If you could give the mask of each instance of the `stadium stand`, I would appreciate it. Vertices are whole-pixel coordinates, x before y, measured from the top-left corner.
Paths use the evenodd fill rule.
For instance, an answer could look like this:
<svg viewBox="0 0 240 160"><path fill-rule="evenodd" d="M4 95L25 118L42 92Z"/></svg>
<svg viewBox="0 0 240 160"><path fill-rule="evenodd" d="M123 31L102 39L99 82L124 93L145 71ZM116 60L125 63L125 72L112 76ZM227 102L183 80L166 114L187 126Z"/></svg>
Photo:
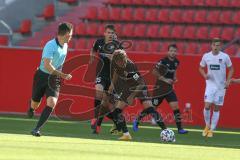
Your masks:
<svg viewBox="0 0 240 160"><path fill-rule="evenodd" d="M27 37L24 41L20 41L17 45L26 46L41 46L46 40L55 35L55 25L64 20L72 22L75 27L73 41L70 47L74 49L87 49L92 46L91 42L102 35L104 31L104 25L111 23L116 25L118 38L120 39L132 40L134 44L130 50L139 51L137 50L153 52L164 51L166 44L175 42L181 46L181 53L190 54L201 54L209 48L208 44L213 37L221 37L224 43L232 39L240 33L238 28L240 23L239 19L240 15L239 9L240 5L238 0L151 0L103 0L96 2L92 0L86 1L82 1L79 3L75 0L58 0L62 3L75 4L67 13L53 21L42 27L40 31L33 31L30 24L21 24L21 33L34 33L31 37ZM50 3L45 6L41 15L46 19L52 19L57 16L54 4ZM236 48L229 50L231 55L233 55Z"/></svg>

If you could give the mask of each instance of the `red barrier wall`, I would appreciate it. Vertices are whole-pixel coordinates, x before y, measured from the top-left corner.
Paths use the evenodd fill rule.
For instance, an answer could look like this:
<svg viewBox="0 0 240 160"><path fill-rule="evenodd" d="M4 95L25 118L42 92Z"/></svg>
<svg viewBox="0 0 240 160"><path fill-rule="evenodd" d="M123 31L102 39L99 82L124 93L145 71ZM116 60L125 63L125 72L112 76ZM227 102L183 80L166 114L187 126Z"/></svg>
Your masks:
<svg viewBox="0 0 240 160"><path fill-rule="evenodd" d="M41 50L19 49L0 48L0 112L14 112L25 113L27 109L27 103L31 96L32 78L35 71L39 64L41 56ZM68 82L64 82L58 104L54 113L59 116L63 115L80 120L85 120L91 118L93 114L92 110L93 106L94 88L94 79L95 75L94 71L95 65L88 66L88 51L73 51L69 53L66 64L64 66L64 71L72 71L73 79ZM203 106L203 97L205 86L205 82L198 72L198 68L201 57L199 56L185 56L179 55L180 65L178 72L178 82L175 87L177 93L185 124L194 125L203 125L204 123L202 112ZM220 126L231 128L240 128L240 103L238 100L240 89L240 85L233 84L227 91L224 107L221 109ZM143 73L148 84L155 84L152 75L146 72L164 55L156 54L133 54L129 53L129 57L138 64L139 70L145 70ZM159 108L159 111L164 115L166 123L173 123L172 112L165 101ZM141 111L141 106L138 101L133 107L128 107L125 113L129 121L135 116L135 114ZM240 62L239 58L231 58L235 68L235 76L240 77ZM187 112L184 109L185 103L191 103L191 110ZM37 112L40 113L44 105L43 103Z"/></svg>

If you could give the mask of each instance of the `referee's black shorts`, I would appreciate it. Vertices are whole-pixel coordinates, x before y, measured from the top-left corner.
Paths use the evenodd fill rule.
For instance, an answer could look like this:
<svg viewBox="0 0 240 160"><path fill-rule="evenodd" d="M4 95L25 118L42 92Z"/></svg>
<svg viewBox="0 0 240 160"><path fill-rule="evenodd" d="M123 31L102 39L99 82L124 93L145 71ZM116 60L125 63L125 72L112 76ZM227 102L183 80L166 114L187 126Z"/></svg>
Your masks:
<svg viewBox="0 0 240 160"><path fill-rule="evenodd" d="M40 102L43 96L46 95L47 99L50 96L58 98L60 89L61 80L59 76L51 75L44 72L39 69L37 69L34 75L32 91L32 100L36 102Z"/></svg>

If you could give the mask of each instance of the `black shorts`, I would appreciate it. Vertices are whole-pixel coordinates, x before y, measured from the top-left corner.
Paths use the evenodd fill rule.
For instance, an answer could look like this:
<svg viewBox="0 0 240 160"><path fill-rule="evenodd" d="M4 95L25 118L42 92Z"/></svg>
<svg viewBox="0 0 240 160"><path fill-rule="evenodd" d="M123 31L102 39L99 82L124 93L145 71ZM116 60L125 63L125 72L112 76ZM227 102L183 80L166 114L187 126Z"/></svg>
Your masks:
<svg viewBox="0 0 240 160"><path fill-rule="evenodd" d="M135 91L135 87L126 87L128 86L124 87L123 88L120 92L119 90L117 91L116 92L118 96L118 99L121 101L125 101L123 102L128 103L127 100L127 99L133 92L134 89ZM151 100L150 99L148 95L148 93L147 86L144 86L142 90L141 88L141 92L140 90L135 97L136 99L137 97L140 101L142 103L147 100Z"/></svg>
<svg viewBox="0 0 240 160"><path fill-rule="evenodd" d="M111 84L110 78L108 76L104 76L100 75L96 78L95 84L101 84L103 87L105 91L106 89L106 92L109 88L109 87Z"/></svg>
<svg viewBox="0 0 240 160"><path fill-rule="evenodd" d="M168 103L173 102L177 102L178 101L177 98L176 94L174 90L171 91L171 92L165 95L158 97L153 95L152 102L153 105L155 106L159 106L162 102L165 98Z"/></svg>
<svg viewBox="0 0 240 160"><path fill-rule="evenodd" d="M58 98L60 89L61 81L60 77L51 75L44 72L39 69L35 72L34 77L32 91L32 100L36 102L40 102L43 96L46 95L46 97L48 97L50 96Z"/></svg>

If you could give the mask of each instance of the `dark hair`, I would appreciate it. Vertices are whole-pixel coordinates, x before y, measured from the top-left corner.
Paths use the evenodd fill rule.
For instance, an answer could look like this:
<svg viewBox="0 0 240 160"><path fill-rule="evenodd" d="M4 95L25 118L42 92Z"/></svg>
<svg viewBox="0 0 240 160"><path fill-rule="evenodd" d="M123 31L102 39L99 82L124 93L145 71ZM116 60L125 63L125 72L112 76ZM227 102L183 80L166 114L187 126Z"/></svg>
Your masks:
<svg viewBox="0 0 240 160"><path fill-rule="evenodd" d="M114 31L115 33L115 26L112 24L109 24L105 25L105 30L109 29Z"/></svg>
<svg viewBox="0 0 240 160"><path fill-rule="evenodd" d="M113 54L112 61L113 62L115 63L119 61L122 61L127 57L125 51L123 50L117 49L119 50L115 50Z"/></svg>
<svg viewBox="0 0 240 160"><path fill-rule="evenodd" d="M62 36L69 32L71 32L72 28L73 30L73 25L72 24L67 22L62 22L64 23L60 23L58 27L58 35L61 35Z"/></svg>
<svg viewBox="0 0 240 160"><path fill-rule="evenodd" d="M220 42L221 44L221 39L219 38L213 38L212 41L212 43Z"/></svg>
<svg viewBox="0 0 240 160"><path fill-rule="evenodd" d="M175 44L172 44L168 45L168 51L171 47L177 49L178 49L177 45Z"/></svg>

